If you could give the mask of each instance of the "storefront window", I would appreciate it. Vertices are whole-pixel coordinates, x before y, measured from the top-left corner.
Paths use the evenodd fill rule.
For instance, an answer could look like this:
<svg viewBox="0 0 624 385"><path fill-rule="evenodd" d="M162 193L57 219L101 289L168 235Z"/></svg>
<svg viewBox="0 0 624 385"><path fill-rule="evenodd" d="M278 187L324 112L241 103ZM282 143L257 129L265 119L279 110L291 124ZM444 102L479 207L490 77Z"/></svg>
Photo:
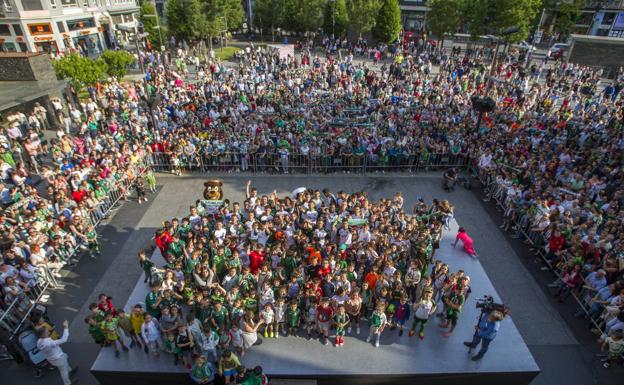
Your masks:
<svg viewBox="0 0 624 385"><path fill-rule="evenodd" d="M69 20L66 22L69 31L73 31L82 29L95 27L95 20L92 18L86 18L88 19Z"/></svg>
<svg viewBox="0 0 624 385"><path fill-rule="evenodd" d="M52 29L50 24L29 24L28 27L32 35L51 34L52 34Z"/></svg>
<svg viewBox="0 0 624 385"><path fill-rule="evenodd" d="M0 26L0 36L9 36L11 35L11 31L10 30L9 25L3 24L1 25Z"/></svg>
<svg viewBox="0 0 624 385"><path fill-rule="evenodd" d="M21 42L19 43L18 43L20 50L20 52L27 52L29 51L26 44Z"/></svg>
<svg viewBox="0 0 624 385"><path fill-rule="evenodd" d="M5 52L17 52L16 48L15 43L10 42L7 42L3 43L2 51Z"/></svg>
<svg viewBox="0 0 624 385"><path fill-rule="evenodd" d="M95 34L79 36L73 38L73 42L74 46L82 55L87 56L95 56L99 55L102 51L102 45L99 36L96 32Z"/></svg>
<svg viewBox="0 0 624 385"><path fill-rule="evenodd" d="M55 54L58 53L58 49L57 45L55 41L47 41L43 42L35 42L35 46L37 50L37 52L43 52L51 54Z"/></svg>

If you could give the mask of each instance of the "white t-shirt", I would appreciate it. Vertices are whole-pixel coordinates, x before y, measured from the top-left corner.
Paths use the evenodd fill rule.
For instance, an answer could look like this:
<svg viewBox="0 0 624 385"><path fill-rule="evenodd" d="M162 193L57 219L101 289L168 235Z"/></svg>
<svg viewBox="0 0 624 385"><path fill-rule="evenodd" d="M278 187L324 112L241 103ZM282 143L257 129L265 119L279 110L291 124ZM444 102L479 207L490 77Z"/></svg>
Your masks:
<svg viewBox="0 0 624 385"><path fill-rule="evenodd" d="M415 312L415 317L419 318L420 319L428 319L430 315L431 311L433 307L433 302L431 301L421 301L418 305L418 306Z"/></svg>

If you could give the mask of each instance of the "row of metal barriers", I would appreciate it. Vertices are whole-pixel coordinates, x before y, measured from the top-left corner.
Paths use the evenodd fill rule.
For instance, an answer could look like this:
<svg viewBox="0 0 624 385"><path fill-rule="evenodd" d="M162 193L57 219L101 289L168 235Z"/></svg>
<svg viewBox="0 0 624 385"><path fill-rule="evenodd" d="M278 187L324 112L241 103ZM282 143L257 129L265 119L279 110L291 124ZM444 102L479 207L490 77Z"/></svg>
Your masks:
<svg viewBox="0 0 624 385"><path fill-rule="evenodd" d="M542 233L534 230L533 218L528 210L518 210L518 208L512 206L514 198L508 194L508 190L506 185L498 181L496 175L487 169L479 169L477 174L481 183L484 187L488 198L504 211L505 218L510 221L510 225L516 232L518 238L527 240L531 247L542 261L556 276L557 282L563 278L563 271L560 265L554 265L548 257L548 254L546 249L547 241ZM600 330L600 326L596 318L590 312L591 308L580 287L573 289L570 293L581 309L596 329ZM515 215L510 215L512 210L515 210Z"/></svg>
<svg viewBox="0 0 624 385"><path fill-rule="evenodd" d="M54 271L44 263L36 267L35 282L30 287L28 292L22 293L5 305L4 309L0 308L0 334L5 341L12 341L24 327L28 327L31 316L38 307L42 307L41 303L48 289L63 289L63 285L57 278L58 271ZM97 206L90 211L87 220L95 229L119 207L119 203L132 191L132 185L135 179L142 177L149 168L152 160L146 157L129 167L133 167L132 174L136 177L131 180L126 176L109 185L108 194L101 200ZM77 244L73 246L66 244L61 248L55 250L55 257L59 260L66 262L78 257L85 244L77 238Z"/></svg>
<svg viewBox="0 0 624 385"><path fill-rule="evenodd" d="M184 170L202 172L234 172L300 174L315 174L348 173L361 174L381 172L414 172L453 167L465 167L471 165L471 159L468 154L458 153L429 153L409 154L405 153L388 155L367 154L359 155L350 154L338 155L316 155L296 153L287 153L255 154L232 152L227 152L211 154L194 154L190 155L158 152L152 154L152 166L155 171L176 173Z"/></svg>

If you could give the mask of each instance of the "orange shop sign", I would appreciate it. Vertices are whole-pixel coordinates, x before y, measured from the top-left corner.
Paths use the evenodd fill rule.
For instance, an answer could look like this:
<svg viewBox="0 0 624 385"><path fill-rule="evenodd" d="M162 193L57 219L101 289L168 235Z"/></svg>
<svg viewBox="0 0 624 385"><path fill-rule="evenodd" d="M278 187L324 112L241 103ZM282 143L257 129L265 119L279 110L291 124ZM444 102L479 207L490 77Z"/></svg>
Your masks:
<svg viewBox="0 0 624 385"><path fill-rule="evenodd" d="M34 39L34 41L39 42L47 41L51 41L55 39L54 38L53 36L35 36Z"/></svg>

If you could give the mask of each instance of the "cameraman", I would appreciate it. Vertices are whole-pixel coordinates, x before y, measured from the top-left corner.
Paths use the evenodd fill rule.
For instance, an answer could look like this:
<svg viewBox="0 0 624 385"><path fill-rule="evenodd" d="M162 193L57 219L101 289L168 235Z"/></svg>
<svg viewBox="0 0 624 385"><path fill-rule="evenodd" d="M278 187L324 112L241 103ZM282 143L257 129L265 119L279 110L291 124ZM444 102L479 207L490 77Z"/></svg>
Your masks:
<svg viewBox="0 0 624 385"><path fill-rule="evenodd" d="M472 361L478 361L484 356L488 349L489 345L495 338L500 327L500 322L503 318L503 314L499 310L494 310L488 313L482 313L478 324L475 328L475 333L471 342L463 342L469 349L469 353L481 343L482 343L481 348L477 355L472 357Z"/></svg>

